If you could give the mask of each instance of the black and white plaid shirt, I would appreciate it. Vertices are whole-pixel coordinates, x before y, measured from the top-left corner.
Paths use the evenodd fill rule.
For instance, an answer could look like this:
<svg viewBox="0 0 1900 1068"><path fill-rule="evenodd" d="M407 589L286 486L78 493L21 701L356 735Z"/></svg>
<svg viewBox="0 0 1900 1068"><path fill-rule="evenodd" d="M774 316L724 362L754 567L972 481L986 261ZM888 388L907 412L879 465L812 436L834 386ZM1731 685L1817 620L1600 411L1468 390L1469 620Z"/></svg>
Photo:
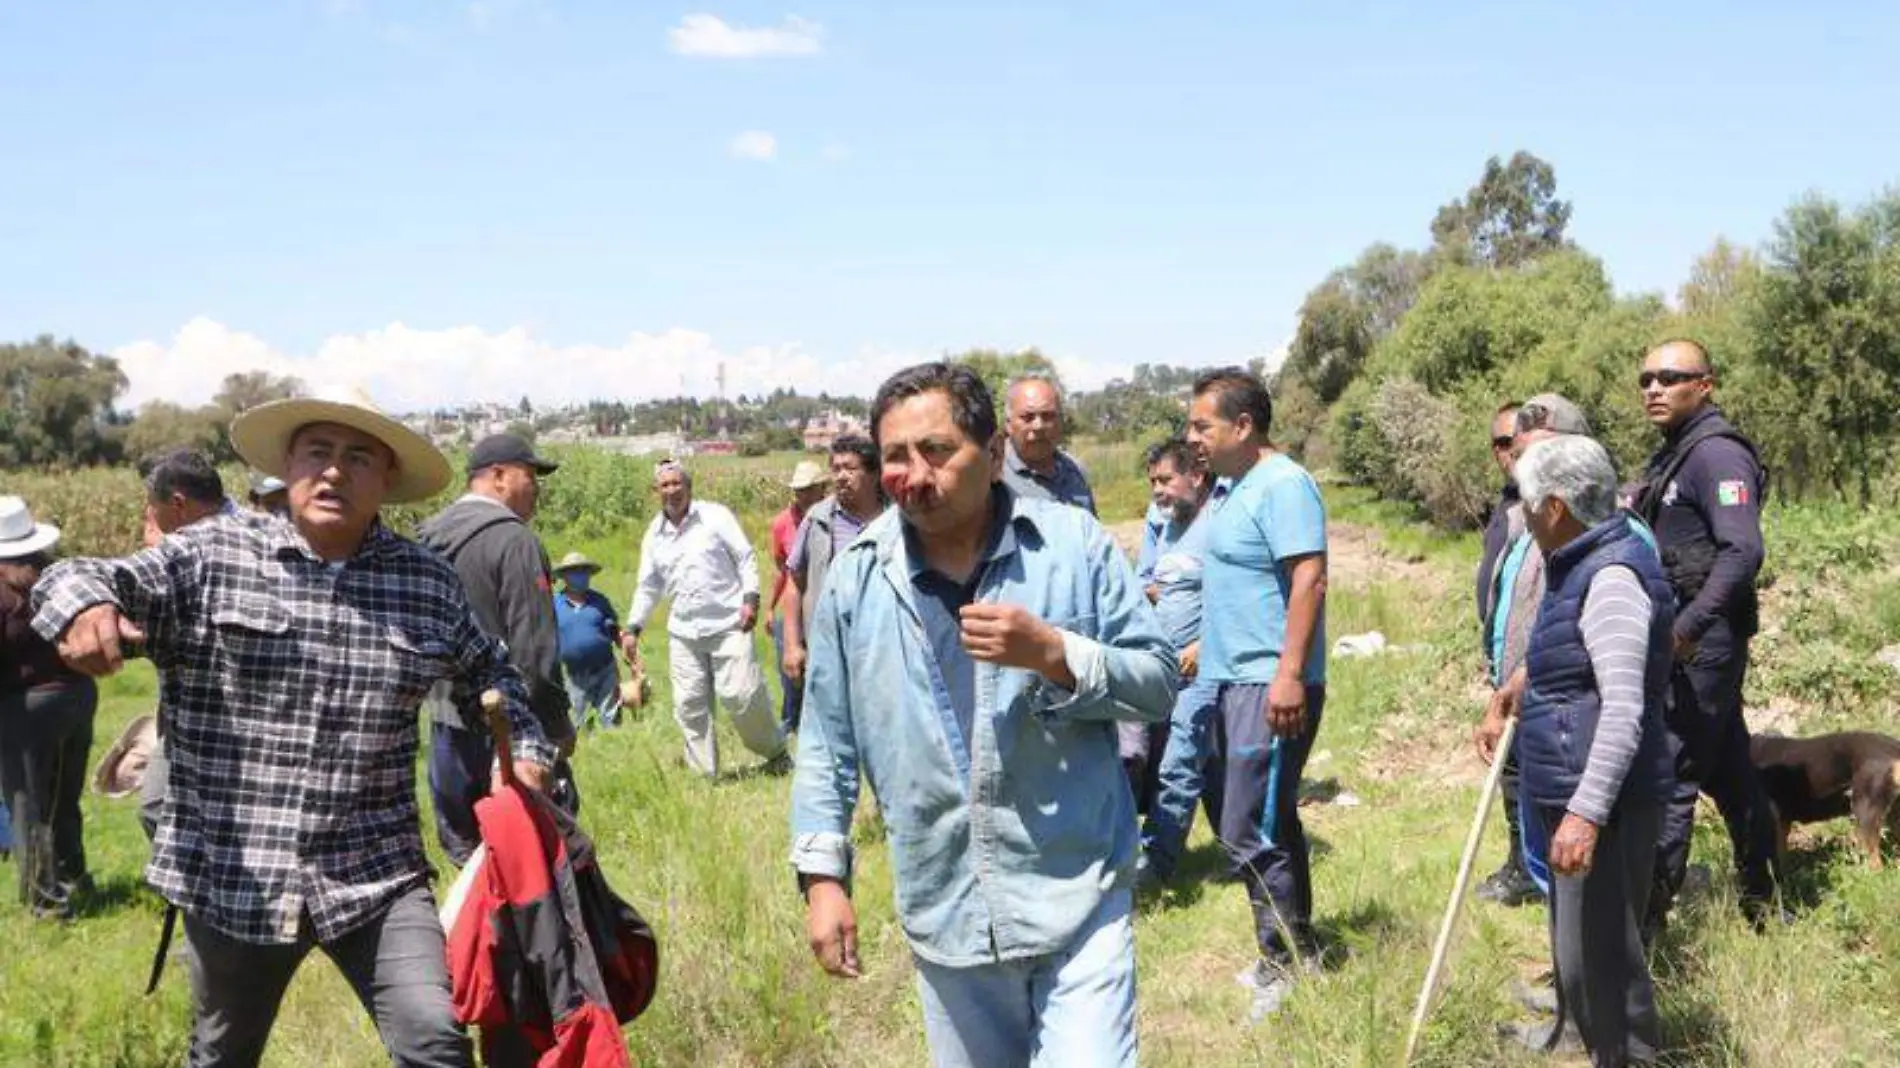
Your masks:
<svg viewBox="0 0 1900 1068"><path fill-rule="evenodd" d="M170 764L169 797L146 876L156 891L200 922L249 943L292 943L307 913L317 939L327 943L377 915L397 894L429 876L415 796L420 703L433 682L449 677L459 702L470 705L490 686L503 692L519 758L551 765L555 755L527 707L524 686L499 647L475 622L455 570L437 555L376 525L354 557L335 566L321 561L291 523L246 512L194 524L130 558L65 560L49 570L34 592L36 630L53 640L87 607L111 602L146 633L146 651L161 672Z"/></svg>

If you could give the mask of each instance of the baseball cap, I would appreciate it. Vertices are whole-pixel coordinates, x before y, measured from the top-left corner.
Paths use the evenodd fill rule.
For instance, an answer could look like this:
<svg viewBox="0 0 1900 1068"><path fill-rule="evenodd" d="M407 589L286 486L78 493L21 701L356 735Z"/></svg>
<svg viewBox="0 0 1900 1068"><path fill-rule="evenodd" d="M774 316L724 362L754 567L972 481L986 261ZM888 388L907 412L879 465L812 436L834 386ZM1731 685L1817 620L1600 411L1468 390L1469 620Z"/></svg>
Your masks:
<svg viewBox="0 0 1900 1068"><path fill-rule="evenodd" d="M470 474L492 466L507 464L517 464L530 467L540 476L550 475L558 469L558 464L535 454L531 446L521 438L512 434L502 433L486 437L475 445L469 456L467 469Z"/></svg>
<svg viewBox="0 0 1900 1068"><path fill-rule="evenodd" d="M1522 404L1519 410L1517 426L1520 432L1533 429L1547 429L1557 434L1589 436L1592 430L1581 408L1566 398L1556 393L1545 393L1531 397Z"/></svg>

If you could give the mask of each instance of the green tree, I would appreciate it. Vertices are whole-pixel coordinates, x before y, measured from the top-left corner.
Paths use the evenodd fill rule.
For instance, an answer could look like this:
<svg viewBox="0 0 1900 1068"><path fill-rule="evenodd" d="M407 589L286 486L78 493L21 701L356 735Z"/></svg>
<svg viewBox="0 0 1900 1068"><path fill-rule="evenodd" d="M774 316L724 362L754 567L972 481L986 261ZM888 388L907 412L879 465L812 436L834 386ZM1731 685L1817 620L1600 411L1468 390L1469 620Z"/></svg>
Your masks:
<svg viewBox="0 0 1900 1068"><path fill-rule="evenodd" d="M29 343L0 345L0 465L83 465L114 462L119 456L120 442L112 405L128 384L115 359L92 353L72 341L59 342L45 334Z"/></svg>
<svg viewBox="0 0 1900 1068"><path fill-rule="evenodd" d="M1279 375L1281 382L1299 380L1325 404L1333 403L1359 373L1376 345L1388 336L1415 301L1430 268L1425 256L1381 243L1369 247L1354 264L1338 269L1307 295L1301 306L1299 326Z"/></svg>
<svg viewBox="0 0 1900 1068"><path fill-rule="evenodd" d="M233 417L252 407L265 403L300 396L304 394L304 383L292 376L277 376L267 371L255 370L227 375L213 398L213 405L223 410L228 417Z"/></svg>
<svg viewBox="0 0 1900 1068"><path fill-rule="evenodd" d="M1798 493L1823 486L1865 504L1872 496L1875 477L1894 460L1893 438L1900 429L1900 190L1893 190L1858 211L1845 212L1833 201L1813 196L1794 205L1776 224L1757 298L1748 305L1756 357L1750 369L1751 404L1765 419L1749 421L1785 482Z"/></svg>
<svg viewBox="0 0 1900 1068"><path fill-rule="evenodd" d="M996 406L999 424L1004 416L1007 384L1015 378L1032 374L1049 378L1061 387L1060 378L1053 363L1036 348L1030 347L1014 353L1006 353L995 350L973 349L947 358L950 362L962 364L976 372L989 390Z"/></svg>
<svg viewBox="0 0 1900 1068"><path fill-rule="evenodd" d="M1431 225L1435 251L1452 262L1500 268L1515 267L1552 252L1569 247L1566 232L1572 209L1570 203L1557 198L1555 172L1549 163L1528 152L1518 151L1506 163L1493 156L1487 162L1480 180L1461 198L1441 206Z"/></svg>
<svg viewBox="0 0 1900 1068"><path fill-rule="evenodd" d="M220 461L231 458L223 454L229 448L227 435L228 421L222 406L215 404L189 409L168 401L152 400L143 405L124 433L123 444L125 456L134 460L168 449L186 447L200 449Z"/></svg>

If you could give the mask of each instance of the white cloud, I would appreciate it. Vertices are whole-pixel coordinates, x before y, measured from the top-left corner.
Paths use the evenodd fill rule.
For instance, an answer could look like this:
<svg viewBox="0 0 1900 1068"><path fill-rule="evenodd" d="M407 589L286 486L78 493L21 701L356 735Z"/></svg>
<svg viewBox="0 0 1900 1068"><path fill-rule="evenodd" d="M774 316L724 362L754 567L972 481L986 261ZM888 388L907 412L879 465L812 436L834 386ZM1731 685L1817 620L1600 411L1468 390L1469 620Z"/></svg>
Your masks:
<svg viewBox="0 0 1900 1068"><path fill-rule="evenodd" d="M155 398L192 406L208 402L226 375L254 369L298 377L310 386L358 385L390 411L408 411L486 401L511 402L526 394L537 404L575 403L598 398L634 401L682 394L713 396L719 365L725 366L727 395L756 394L787 386L807 394L867 395L875 384L897 369L930 357L867 347L849 355L820 357L795 342L724 349L702 332L677 327L656 333L634 332L617 344L555 345L518 326L494 334L472 325L425 331L398 323L361 333L333 335L308 354L287 354L255 336L202 316L187 322L169 342L142 340L113 349L130 383L120 406L130 409Z"/></svg>
<svg viewBox="0 0 1900 1068"><path fill-rule="evenodd" d="M721 58L743 58L814 55L820 52L825 31L821 24L796 16L788 16L780 26L759 28L730 25L715 15L701 13L687 15L668 34L669 47L675 53L686 56Z"/></svg>
<svg viewBox="0 0 1900 1068"><path fill-rule="evenodd" d="M744 131L734 137L729 143L729 152L736 158L764 161L772 160L776 156L777 142L774 135L765 131Z"/></svg>

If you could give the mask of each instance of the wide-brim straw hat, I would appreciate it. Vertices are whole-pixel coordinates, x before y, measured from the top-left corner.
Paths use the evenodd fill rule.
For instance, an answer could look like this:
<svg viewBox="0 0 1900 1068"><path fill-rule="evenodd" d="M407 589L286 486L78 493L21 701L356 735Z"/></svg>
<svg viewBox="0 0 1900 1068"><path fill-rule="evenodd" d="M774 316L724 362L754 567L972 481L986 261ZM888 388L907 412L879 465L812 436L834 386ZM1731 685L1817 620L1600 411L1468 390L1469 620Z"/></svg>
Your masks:
<svg viewBox="0 0 1900 1068"><path fill-rule="evenodd" d="M796 491L814 486L824 485L830 482L830 475L815 462L808 460L797 462L793 473L787 484L789 488Z"/></svg>
<svg viewBox="0 0 1900 1068"><path fill-rule="evenodd" d="M159 745L156 720L152 714L144 714L132 719L102 758L93 775L92 786L95 792L110 798L125 797L140 790L149 764Z"/></svg>
<svg viewBox="0 0 1900 1068"><path fill-rule="evenodd" d="M389 503L404 503L431 498L449 485L453 475L447 458L425 437L382 412L360 389L327 391L321 395L268 402L246 410L235 418L230 433L233 447L246 463L263 474L287 480L287 454L292 438L300 428L317 423L332 423L352 428L378 439L394 453L398 470L384 500Z"/></svg>
<svg viewBox="0 0 1900 1068"><path fill-rule="evenodd" d="M0 560L10 560L28 557L49 549L59 541L61 531L56 526L35 522L25 501L17 496L0 496Z"/></svg>
<svg viewBox="0 0 1900 1068"><path fill-rule="evenodd" d="M575 551L564 555L556 566L552 569L555 574L573 570L585 571L591 574L598 573L603 567L597 563L583 553Z"/></svg>

